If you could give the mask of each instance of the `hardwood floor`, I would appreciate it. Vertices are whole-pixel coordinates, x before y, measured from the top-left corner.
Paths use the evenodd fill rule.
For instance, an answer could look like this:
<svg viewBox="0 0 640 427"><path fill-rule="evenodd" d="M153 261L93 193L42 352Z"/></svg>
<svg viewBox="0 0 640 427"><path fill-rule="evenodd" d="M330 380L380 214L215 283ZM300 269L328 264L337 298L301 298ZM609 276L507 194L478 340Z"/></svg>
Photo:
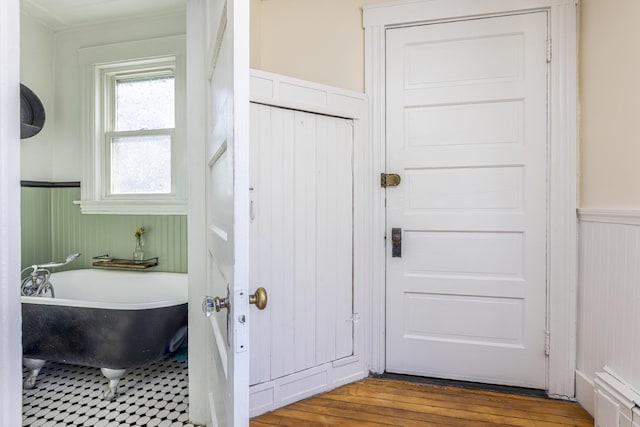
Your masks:
<svg viewBox="0 0 640 427"><path fill-rule="evenodd" d="M543 398L434 385L387 379L368 378L363 380L305 400L255 418L250 423L250 427L283 426L401 426L405 427L422 426L546 426L552 427L569 426L593 427L593 418L578 405L574 403Z"/></svg>

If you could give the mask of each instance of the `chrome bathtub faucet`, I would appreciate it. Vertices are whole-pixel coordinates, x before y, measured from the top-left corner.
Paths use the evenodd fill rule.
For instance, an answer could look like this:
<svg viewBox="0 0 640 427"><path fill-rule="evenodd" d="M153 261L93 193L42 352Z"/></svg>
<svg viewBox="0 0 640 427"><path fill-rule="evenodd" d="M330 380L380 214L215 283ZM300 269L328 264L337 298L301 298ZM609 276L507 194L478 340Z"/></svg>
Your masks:
<svg viewBox="0 0 640 427"><path fill-rule="evenodd" d="M75 253L67 256L63 262L51 262L39 265L34 265L27 267L21 271L21 274L30 269L32 269L31 273L21 281L21 296L33 296L37 297L46 296L49 292L51 298L55 297L54 289L49 279L51 273L48 269L53 268L57 268L68 264L76 259L80 256L80 253Z"/></svg>

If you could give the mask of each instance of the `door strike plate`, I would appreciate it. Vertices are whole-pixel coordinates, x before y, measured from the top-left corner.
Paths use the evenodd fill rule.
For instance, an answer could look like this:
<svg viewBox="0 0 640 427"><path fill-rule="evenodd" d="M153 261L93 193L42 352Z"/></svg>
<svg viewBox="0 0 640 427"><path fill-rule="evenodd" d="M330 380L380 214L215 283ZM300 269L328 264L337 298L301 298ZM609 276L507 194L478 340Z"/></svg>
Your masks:
<svg viewBox="0 0 640 427"><path fill-rule="evenodd" d="M395 174L391 174L381 173L381 187L385 188L388 187L398 186L399 185L401 181L401 177L399 175Z"/></svg>

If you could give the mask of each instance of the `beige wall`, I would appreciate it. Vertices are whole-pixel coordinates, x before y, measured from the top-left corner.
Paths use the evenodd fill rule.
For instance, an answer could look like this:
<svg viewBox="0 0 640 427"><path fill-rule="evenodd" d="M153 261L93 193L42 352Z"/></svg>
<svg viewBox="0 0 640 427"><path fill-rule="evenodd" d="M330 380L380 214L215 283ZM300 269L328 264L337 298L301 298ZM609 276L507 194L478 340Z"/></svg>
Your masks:
<svg viewBox="0 0 640 427"><path fill-rule="evenodd" d="M364 91L364 33L362 25L362 9L363 4L380 3L384 0L252 0L251 27L251 67L361 92Z"/></svg>
<svg viewBox="0 0 640 427"><path fill-rule="evenodd" d="M581 207L596 208L640 208L640 50L637 43L640 38L640 2L636 0L581 0L580 61L581 137Z"/></svg>
<svg viewBox="0 0 640 427"><path fill-rule="evenodd" d="M581 115L580 206L591 208L640 208L640 50L637 45L640 38L640 0L582 0L580 19L580 79ZM364 4L378 3L382 0L252 0L251 67L358 91L364 91L364 39L361 8Z"/></svg>

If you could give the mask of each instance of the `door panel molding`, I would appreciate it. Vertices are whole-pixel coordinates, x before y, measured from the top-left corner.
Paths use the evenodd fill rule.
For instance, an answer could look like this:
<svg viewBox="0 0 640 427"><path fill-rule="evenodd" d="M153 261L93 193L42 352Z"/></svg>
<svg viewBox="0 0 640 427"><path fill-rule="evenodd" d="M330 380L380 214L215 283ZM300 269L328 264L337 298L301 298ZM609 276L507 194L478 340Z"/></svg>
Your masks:
<svg viewBox="0 0 640 427"><path fill-rule="evenodd" d="M549 227L547 248L548 306L547 328L550 333L550 351L547 373L547 392L553 396L575 397L577 253L577 223L576 210L577 168L577 108L576 53L577 49L576 28L576 0L490 0L479 2L472 0L431 0L427 1L404 1L365 6L364 11L365 43L365 88L370 100L370 136L374 176L385 171L385 96L385 32L387 28L415 25L425 23L538 11L547 11L549 18L549 33L553 42L549 74L550 101L549 110L549 156L548 219ZM377 189L374 195L373 236L373 264L371 310L376 315L371 318L371 371L383 372L385 368L385 222L384 189Z"/></svg>
<svg viewBox="0 0 640 427"><path fill-rule="evenodd" d="M190 388L190 419L198 425L249 425L249 357L245 338L249 325L248 311L249 199L248 181L249 133L246 124L249 119L249 0L189 0L187 7L187 70L189 159L191 166L189 184L189 340L192 344L189 360ZM205 295L230 298L228 312L214 313L207 319L200 307Z"/></svg>

